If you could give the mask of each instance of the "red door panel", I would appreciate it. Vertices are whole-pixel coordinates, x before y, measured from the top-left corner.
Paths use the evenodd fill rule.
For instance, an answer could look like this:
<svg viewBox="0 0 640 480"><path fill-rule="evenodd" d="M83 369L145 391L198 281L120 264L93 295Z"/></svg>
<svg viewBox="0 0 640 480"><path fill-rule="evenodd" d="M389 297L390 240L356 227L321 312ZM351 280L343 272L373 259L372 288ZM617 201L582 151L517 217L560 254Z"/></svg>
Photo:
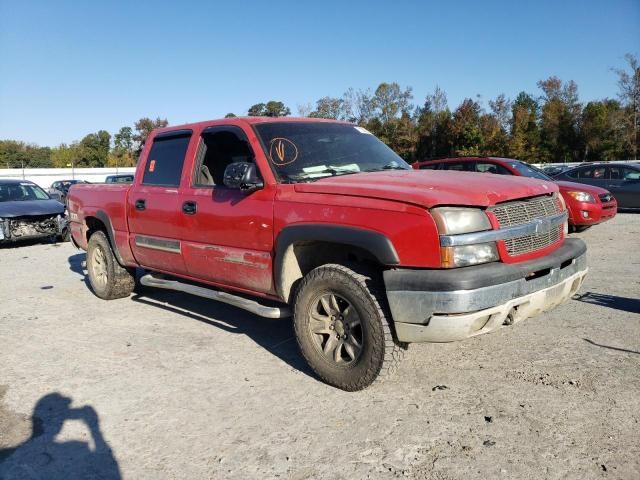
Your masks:
<svg viewBox="0 0 640 480"><path fill-rule="evenodd" d="M190 276L213 282L265 293L273 293L272 262L273 238L273 205L275 189L268 186L261 190L246 195L239 191L221 186L202 188L187 188L182 191L181 198L184 202L196 203L196 214L183 213L182 248L187 270Z"/></svg>
<svg viewBox="0 0 640 480"><path fill-rule="evenodd" d="M185 274L186 269L182 254L182 244L179 237L180 227L183 218L179 193L177 188L150 186L134 186L129 194L128 203L128 212L130 239L130 244L136 261L144 268L162 270ZM144 209L139 208L144 201Z"/></svg>

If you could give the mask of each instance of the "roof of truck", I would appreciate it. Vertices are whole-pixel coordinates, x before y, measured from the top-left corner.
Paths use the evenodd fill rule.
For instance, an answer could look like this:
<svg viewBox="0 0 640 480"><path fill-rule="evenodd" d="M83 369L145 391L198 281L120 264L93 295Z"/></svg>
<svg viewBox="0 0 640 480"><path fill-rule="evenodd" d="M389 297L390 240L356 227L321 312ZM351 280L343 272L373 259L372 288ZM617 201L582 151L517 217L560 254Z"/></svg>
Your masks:
<svg viewBox="0 0 640 480"><path fill-rule="evenodd" d="M315 123L319 122L330 123L338 123L352 125L352 123L345 121L329 119L302 117L288 117L290 116L281 117L244 116L242 117L233 117L176 125L171 126L155 130L156 133L170 132L177 130L199 129L217 125L257 124L264 123L289 123L293 122L308 123Z"/></svg>

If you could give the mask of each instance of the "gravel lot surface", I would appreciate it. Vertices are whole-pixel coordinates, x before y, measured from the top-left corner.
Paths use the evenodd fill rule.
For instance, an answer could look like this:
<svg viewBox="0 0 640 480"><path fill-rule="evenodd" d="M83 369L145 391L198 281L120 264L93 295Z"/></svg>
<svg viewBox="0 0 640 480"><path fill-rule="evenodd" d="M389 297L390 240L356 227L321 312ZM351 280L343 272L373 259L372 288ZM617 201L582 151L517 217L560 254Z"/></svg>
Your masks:
<svg viewBox="0 0 640 480"><path fill-rule="evenodd" d="M562 478L577 479L605 478L640 479L640 214L619 214L613 221L580 234L589 244L590 275L577 297L549 313L462 343L412 345L395 378L360 393L345 393L322 384L311 375L298 354L289 320L264 320L234 308L177 293L146 289L128 299L106 302L95 297L86 286L81 265L85 255L68 244L40 244L0 249L0 479L46 478L201 479L205 478L382 479L402 477L426 479Z"/></svg>

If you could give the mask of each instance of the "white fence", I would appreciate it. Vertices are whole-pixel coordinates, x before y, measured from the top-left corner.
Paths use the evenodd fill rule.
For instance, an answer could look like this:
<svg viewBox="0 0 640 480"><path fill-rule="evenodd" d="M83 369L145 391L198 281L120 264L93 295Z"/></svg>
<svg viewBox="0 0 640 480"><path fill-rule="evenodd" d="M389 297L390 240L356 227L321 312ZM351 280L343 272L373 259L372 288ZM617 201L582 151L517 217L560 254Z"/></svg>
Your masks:
<svg viewBox="0 0 640 480"><path fill-rule="evenodd" d="M133 174L135 171L135 167L124 167L116 168L111 168L37 168L15 169L0 169L0 179L22 179L31 181L44 188L48 188L55 181L73 179L83 180L94 183L99 183L105 181L106 176L118 174Z"/></svg>

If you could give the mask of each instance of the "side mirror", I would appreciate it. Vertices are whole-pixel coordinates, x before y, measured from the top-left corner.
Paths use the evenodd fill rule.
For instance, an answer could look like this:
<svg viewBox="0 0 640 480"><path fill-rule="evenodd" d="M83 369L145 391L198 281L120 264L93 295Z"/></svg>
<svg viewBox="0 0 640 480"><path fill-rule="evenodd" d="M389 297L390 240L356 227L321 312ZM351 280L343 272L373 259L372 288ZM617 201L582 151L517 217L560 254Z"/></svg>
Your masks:
<svg viewBox="0 0 640 480"><path fill-rule="evenodd" d="M259 178L256 166L254 163L246 162L237 162L229 164L225 169L224 176L224 185L229 188L238 189L247 194L263 188L264 186L263 180Z"/></svg>

